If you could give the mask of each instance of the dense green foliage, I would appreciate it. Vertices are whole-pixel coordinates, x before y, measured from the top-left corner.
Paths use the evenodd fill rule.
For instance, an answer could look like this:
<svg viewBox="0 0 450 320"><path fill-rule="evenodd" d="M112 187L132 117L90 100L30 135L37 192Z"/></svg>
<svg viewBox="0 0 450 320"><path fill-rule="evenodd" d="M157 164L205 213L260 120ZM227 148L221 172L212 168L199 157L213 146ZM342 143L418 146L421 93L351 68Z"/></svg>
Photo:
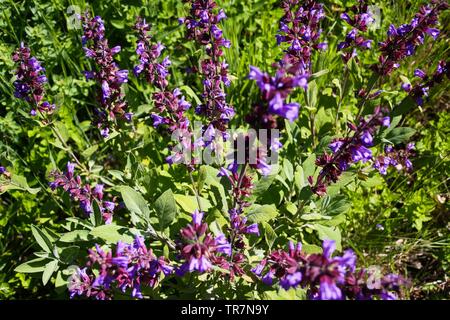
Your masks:
<svg viewBox="0 0 450 320"><path fill-rule="evenodd" d="M194 186L185 167L166 165L167 140L160 131L152 127L149 112L154 107L151 94L155 89L132 75L126 87L126 98L135 117L132 124L105 141L91 125L92 111L95 84L85 80L82 71L88 69L90 61L85 58L81 43L82 29L67 28L74 12L66 10L71 5L103 17L110 46L120 44L123 50L116 57L121 68L131 70L138 60L135 53L136 35L132 29L136 16L144 16L152 25L154 38L164 44L172 62L169 80L172 86L181 87L189 100L194 103L202 89L201 79L183 71L196 64L202 53L195 44L184 39L185 30L176 18L186 16L188 9L180 0L106 1L27 1L0 0L0 163L14 175L11 181L0 180L0 299L67 298L67 281L72 265L84 265L88 249L96 243L110 245L121 239L129 241L137 230L154 237L155 253L173 258L169 252L170 244L188 222L197 205L195 193L198 189L211 229L225 230L227 210L232 204L228 194L229 186L217 177L217 167L203 166L193 173ZM358 100L355 91L367 84L373 73L369 68L378 59L378 50L366 50L359 55L360 63L350 62L348 80L343 79L344 65L336 48L349 29L338 16L355 1L323 0L326 16L321 25L330 48L313 56L313 71L320 73L309 86L308 92L296 91L291 98L302 106L298 120L292 123L286 122L278 171L264 178L253 171L255 188L246 215L260 226L261 237L249 236L247 256L254 265L265 253L253 249L262 247L265 252L286 246L288 240L302 241L307 252L321 251L321 239L334 239L339 250L350 248L356 251L361 266L377 265L410 278L412 285L403 292L407 298L448 298L450 287L450 128L448 80L433 88L423 107L410 103L407 110L393 120L397 128L412 128L403 135L384 132L384 138L396 138L399 145L415 140L417 156L412 159L414 170L408 174L392 170L384 177L368 166L355 165L329 188L327 196L319 197L309 191L307 177L320 172L314 162L334 136L344 132L347 122L356 119ZM224 36L232 41L232 47L224 51L232 80L226 97L236 111L231 127L248 126L243 120L259 97L258 87L248 77L250 64L266 71L283 54L275 39L282 13L276 0L220 0L219 4L229 16L222 24ZM70 159L67 145L88 168L87 181L104 183L110 193L124 201L126 206L114 214L114 225L104 226L95 217L86 218L65 192L49 190L51 170L63 170ZM254 284L258 279L245 276L230 284L214 273L197 277L185 277L145 292L149 297L202 298L303 298L304 292L279 290ZM12 54L23 40L45 67L48 80L47 97L58 106L53 118L65 144L57 138L49 127L41 124L28 114L27 104L14 97ZM378 82L376 87L384 90L378 99L370 102L369 109L377 103L394 108L405 99L406 93L400 90L403 76L412 80L415 67L433 72L439 60L448 60L450 15L447 10L440 16L441 36L437 41L426 40L415 55L403 61L399 70ZM408 22L423 1L376 1L381 10L381 26L367 32L376 43L385 39L388 24ZM18 266L36 257L35 252L44 257L45 264L37 264L35 273L14 271ZM57 261L46 272L42 273L49 261ZM215 281L215 290L207 291L210 281ZM149 233L150 224L156 230Z"/></svg>

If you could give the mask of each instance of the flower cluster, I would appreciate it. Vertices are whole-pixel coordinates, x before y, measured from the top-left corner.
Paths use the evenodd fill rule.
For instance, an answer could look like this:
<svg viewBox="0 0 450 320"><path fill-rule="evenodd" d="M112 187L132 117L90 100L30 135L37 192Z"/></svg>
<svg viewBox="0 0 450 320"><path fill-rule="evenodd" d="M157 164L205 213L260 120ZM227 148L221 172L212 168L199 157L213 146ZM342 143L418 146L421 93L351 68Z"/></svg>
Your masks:
<svg viewBox="0 0 450 320"><path fill-rule="evenodd" d="M350 25L352 29L346 36L345 41L340 42L337 46L338 51L343 51L342 56L344 62L348 62L351 58L357 56L356 48L359 48L363 50L371 48L372 44L372 40L365 39L364 36L360 35L360 32L365 32L370 24L374 22L374 18L372 16L370 12L368 12L368 7L364 0L360 0L359 5L352 6L351 10L354 14L352 19L347 12L342 13L340 17Z"/></svg>
<svg viewBox="0 0 450 320"><path fill-rule="evenodd" d="M203 92L201 96L203 100L202 104L196 107L196 112L201 115L205 116L213 127L222 132L222 136L225 141L228 138L226 132L225 133L228 123L235 113L233 107L228 105L223 87L231 85L228 75L228 65L223 57L223 48L230 48L231 42L223 37L223 33L218 25L221 20L227 17L222 9L215 13L215 9L218 5L212 0L186 0L191 5L190 16L178 20L187 27L187 38L195 40L197 44L204 46L208 57L201 61L200 73L203 77Z"/></svg>
<svg viewBox="0 0 450 320"><path fill-rule="evenodd" d="M68 192L72 200L80 203L80 208L84 211L86 215L90 215L94 213L93 202L97 203L103 218L106 223L111 223L113 214L116 204L114 201L110 201L104 200L104 192L103 194L104 184L97 184L93 187L89 184L84 184L80 176L75 176L74 173L75 165L70 162L67 165L67 172L63 173L55 171L51 174L54 180L49 184L51 189L54 191L58 188L62 188L66 192Z"/></svg>
<svg viewBox="0 0 450 320"><path fill-rule="evenodd" d="M136 52L139 58L139 64L134 67L134 75L139 76L142 72L145 76L146 80L161 89L166 88L168 84L167 77L169 73L166 67L170 66L171 62L168 57L164 58L161 62L158 62L162 52L165 47L160 43L151 44L150 25L145 20L138 16L134 29L138 32L138 38Z"/></svg>
<svg viewBox="0 0 450 320"><path fill-rule="evenodd" d="M113 289L117 288L125 293L127 289L131 289L131 296L135 298L143 298L141 287L145 286L153 288L158 284L162 275L168 276L174 271L165 257L157 257L153 252L151 248L147 248L144 242L144 238L140 236L136 236L133 244L127 244L119 241L116 246L114 256L112 251L106 251L96 244L95 249L89 249L89 260L85 268L81 269L78 268L75 274L71 277L69 285L69 290L71 298L77 295L79 296L92 297L100 300L111 299L113 296ZM93 267L98 269L98 275L92 272Z"/></svg>
<svg viewBox="0 0 450 320"><path fill-rule="evenodd" d="M323 167L319 174L316 182L312 189L316 194L323 195L326 191L326 186L333 182L337 181L342 172L347 170L352 163L362 162L364 163L372 159L372 152L369 148L373 145L373 136L380 126L390 127L390 117L378 106L372 115L367 119L361 118L358 126L352 123L348 123L348 127L353 134L351 137L348 136L344 138L335 139L329 146L332 152L332 155L326 152L316 160L316 165ZM308 177L310 184L313 184L313 177Z"/></svg>
<svg viewBox="0 0 450 320"><path fill-rule="evenodd" d="M399 62L406 57L411 56L419 45L423 44L427 34L436 40L439 35L440 31L434 27L438 22L438 15L440 11L449 7L446 1L433 1L431 5L426 5L421 7L419 13L417 13L410 23L401 25L397 29L394 25L390 25L387 34L387 40L379 44L381 53L379 60L379 64L374 67L379 74L384 75L388 75L400 66Z"/></svg>
<svg viewBox="0 0 450 320"><path fill-rule="evenodd" d="M295 245L290 241L288 251L278 250L272 253L251 271L260 277L265 284L272 286L274 279L278 279L281 287L285 289L300 287L307 289L309 298L316 300L337 300L350 299L367 300L376 298L383 299L396 299L400 292L400 288L408 283L402 277L391 274L384 276L379 275L364 269L356 271L356 257L353 251L347 249L342 256L332 256L336 248L335 242L331 240L324 240L323 245L323 254L304 254L301 243ZM268 271L263 275L264 270Z"/></svg>
<svg viewBox="0 0 450 320"><path fill-rule="evenodd" d="M408 143L405 149L396 150L390 145L385 146L384 150L384 154L377 156L374 162L373 167L378 170L381 174L386 175L389 167L390 166L394 167L398 170L404 170L408 171L412 170L412 164L408 157L413 156L414 143Z"/></svg>
<svg viewBox="0 0 450 320"><path fill-rule="evenodd" d="M243 249L245 246L244 239L244 235L251 234L259 236L260 234L259 229L257 223L249 224L247 222L247 218L242 215L242 209L240 208L238 209L233 209L229 210L230 219L230 223L229 232L230 232L232 241L231 242L232 248L239 249Z"/></svg>
<svg viewBox="0 0 450 320"><path fill-rule="evenodd" d="M192 215L192 222L180 231L181 237L182 238L177 245L180 251L180 257L185 261L176 271L177 275L181 276L188 272L198 271L200 273L207 272L211 270L214 265L221 261L220 254L231 255L231 246L223 234L215 237L210 233L208 233L208 223L202 222L204 213L197 210Z"/></svg>
<svg viewBox="0 0 450 320"><path fill-rule="evenodd" d="M307 77L304 75L295 76L295 75L287 75L284 69L279 69L274 77L271 76L266 73L261 72L261 70L256 67L251 66L250 69L249 78L256 81L257 84L261 91L261 98L268 107L267 110L269 113L277 115L287 119L292 122L298 117L300 107L298 103L286 103L287 98L295 88L300 87L304 88L306 91L307 85ZM266 128L261 124L268 122L264 120L259 122L258 127Z"/></svg>
<svg viewBox="0 0 450 320"><path fill-rule="evenodd" d="M450 79L450 73L447 62L442 60L438 64L437 69L431 77L429 76L423 71L419 69L415 69L414 76L419 78L423 80L423 83L418 83L412 87L410 83L402 83L402 89L409 93L409 94L416 102L419 106L423 105L424 100L423 98L428 96L429 90L436 84L442 82L445 76Z"/></svg>
<svg viewBox="0 0 450 320"><path fill-rule="evenodd" d="M15 72L17 79L13 84L15 89L14 96L24 100L31 105L31 109L30 114L34 117L37 113L50 114L55 110L55 105L43 100L45 92L44 85L48 81L44 69L36 58L31 56L31 50L22 43L20 46L13 54L11 59L17 64L17 68Z"/></svg>
<svg viewBox="0 0 450 320"><path fill-rule="evenodd" d="M280 29L277 37L277 44L286 43L290 45L281 61L279 62L279 66L289 74L296 75L300 75L307 78L311 72L311 57L313 50L324 50L328 47L326 43L321 43L318 41L322 31L320 28L320 21L325 17L323 5L313 0L300 1L298 0L283 0L282 7L284 11L284 15L280 21Z"/></svg>
<svg viewBox="0 0 450 320"><path fill-rule="evenodd" d="M134 28L138 33L138 38L136 52L139 57L139 64L133 69L136 76L144 74L147 82L160 89L153 93L153 98L157 112L150 114L155 128L163 125L171 135L175 133L182 148L179 150L172 150L172 154L165 159L170 164L182 162L184 159L183 151L190 150L195 147L203 146L202 140L195 144L192 143L193 134L190 128L190 122L186 114L191 105L182 94L180 89L176 88L171 92L168 88L167 76L169 75L168 67L171 63L167 56L160 63L160 57L164 46L160 43L156 43L152 44L149 24L139 16Z"/></svg>
<svg viewBox="0 0 450 320"><path fill-rule="evenodd" d="M84 34L82 38L82 42L86 57L92 59L97 66L96 70L88 71L84 72L86 79L94 79L100 84L101 92L98 98L101 108L95 110L96 114L96 124L104 138L108 137L110 132L111 126L116 123L116 119L119 118L127 121L131 121L132 114L126 111L128 106L122 91L122 84L128 82L128 70L120 70L113 56L121 51L121 46L116 46L110 49L108 41L105 37L105 26L100 16L91 17L88 11L80 17L82 22Z"/></svg>
<svg viewBox="0 0 450 320"><path fill-rule="evenodd" d="M289 103L285 101L294 89L300 87L306 90L309 77L311 73L311 57L313 50L326 50L327 44L318 42L321 32L319 24L324 15L323 6L313 1L302 1L300 5L298 0L286 0L281 3L285 14L280 21L280 28L277 40L278 45L285 43L289 44L281 61L272 65L277 69L274 77L252 66L250 68L249 78L255 80L261 91L261 102L255 106L255 112L247 116L246 120L255 128L275 128L279 125L273 115L285 118L292 122L298 117L300 105L296 103Z"/></svg>

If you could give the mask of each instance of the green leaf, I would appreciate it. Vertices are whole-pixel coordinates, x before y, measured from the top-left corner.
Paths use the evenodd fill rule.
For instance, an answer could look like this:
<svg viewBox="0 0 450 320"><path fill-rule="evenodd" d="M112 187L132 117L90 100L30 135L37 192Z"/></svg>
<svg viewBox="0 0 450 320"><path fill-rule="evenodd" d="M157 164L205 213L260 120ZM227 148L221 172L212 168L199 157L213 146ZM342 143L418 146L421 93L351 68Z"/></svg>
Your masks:
<svg viewBox="0 0 450 320"><path fill-rule="evenodd" d="M92 155L93 154L98 150L98 145L94 145L90 147L83 151L82 154L84 158L89 159Z"/></svg>
<svg viewBox="0 0 450 320"><path fill-rule="evenodd" d="M35 239L41 248L45 251L51 254L53 245L51 240L39 229L36 226L32 225L31 227L32 233Z"/></svg>
<svg viewBox="0 0 450 320"><path fill-rule="evenodd" d="M132 188L128 186L120 186L119 189L123 200L128 210L134 213L147 222L149 222L150 212L149 208L145 200L140 193L139 193Z"/></svg>
<svg viewBox="0 0 450 320"><path fill-rule="evenodd" d="M287 179L290 181L293 181L294 177L294 171L292 163L287 159L284 159L283 162L283 170Z"/></svg>
<svg viewBox="0 0 450 320"><path fill-rule="evenodd" d="M197 189L200 194L202 190L205 182L208 177L208 170L207 166L201 166L200 170L199 171L197 183Z"/></svg>
<svg viewBox="0 0 450 320"><path fill-rule="evenodd" d="M93 236L101 239L105 241L106 243L110 244L114 244L118 242L118 241L122 241L126 243L132 243L133 239L133 237L127 234L123 234L119 233L119 230L121 230L125 228L114 224L107 224L109 225L105 225L99 226L93 229L89 234Z"/></svg>
<svg viewBox="0 0 450 320"><path fill-rule="evenodd" d="M313 176L315 172L316 168L315 162L316 160L316 156L313 152L302 164L302 165L304 173L305 181L309 176Z"/></svg>
<svg viewBox="0 0 450 320"><path fill-rule="evenodd" d="M409 95L401 101L401 103L394 108L391 113L391 116L397 116L405 114L416 108L417 105L413 98L412 99Z"/></svg>
<svg viewBox="0 0 450 320"><path fill-rule="evenodd" d="M96 201L94 201L92 205L93 209L94 212L90 215L90 220L93 226L97 226L102 225L103 221L103 218L102 213L100 209L99 203Z"/></svg>
<svg viewBox="0 0 450 320"><path fill-rule="evenodd" d="M263 195L269 188L275 180L277 176L277 172L274 172L276 173L270 175L261 177L255 184L254 189L253 187L252 198L257 199Z"/></svg>
<svg viewBox="0 0 450 320"><path fill-rule="evenodd" d="M31 260L24 263L15 268L14 271L20 273L38 273L44 271L46 265L48 261L48 258L37 258L32 260Z"/></svg>
<svg viewBox="0 0 450 320"><path fill-rule="evenodd" d="M52 260L45 265L45 267L44 271L42 275L42 279L43 285L46 285L49 280L54 272L57 271L58 267L58 261L56 260Z"/></svg>
<svg viewBox="0 0 450 320"><path fill-rule="evenodd" d="M322 253L323 250L322 249L320 246L309 244L304 243L302 246L302 251L303 251L307 254Z"/></svg>
<svg viewBox="0 0 450 320"><path fill-rule="evenodd" d="M63 248L62 247L60 254L60 258L64 263L68 264L72 262L76 259L80 249L78 246L71 246Z"/></svg>
<svg viewBox="0 0 450 320"><path fill-rule="evenodd" d="M273 219L278 216L278 212L275 206L276 205L262 205L254 204L254 205L250 207L248 212L246 215L247 218L250 222L255 223L265 222L270 220Z"/></svg>
<svg viewBox="0 0 450 320"><path fill-rule="evenodd" d="M415 134L416 130L412 128L406 127L399 127L395 128L391 131L387 133L387 134L384 138L394 144L394 145L402 143L407 141Z"/></svg>
<svg viewBox="0 0 450 320"><path fill-rule="evenodd" d="M155 202L155 206L159 219L160 230L164 230L174 219L176 215L177 211L176 200L175 202L174 196L171 189L167 189Z"/></svg>
<svg viewBox="0 0 450 320"><path fill-rule="evenodd" d="M327 74L329 71L328 69L324 69L324 70L319 71L315 73L311 74L310 78L309 76L309 81L316 79L323 75Z"/></svg>
<svg viewBox="0 0 450 320"><path fill-rule="evenodd" d="M303 167L298 165L294 175L294 181L296 186L299 191L307 184L304 174Z"/></svg>
<svg viewBox="0 0 450 320"><path fill-rule="evenodd" d="M115 28L119 29L123 29L125 26L125 25L124 21L119 19L114 19L116 20L111 19L110 22Z"/></svg>
<svg viewBox="0 0 450 320"><path fill-rule="evenodd" d="M311 227L314 229L318 232L318 235L321 240L334 240L336 243L336 249L341 252L341 234L339 228L335 227L330 227L318 224L315 224Z"/></svg>
<svg viewBox="0 0 450 320"><path fill-rule="evenodd" d="M351 205L351 204L345 196L341 195L338 195L336 196L331 197L330 201L327 206L326 205L323 209L323 213L327 215L337 215L341 213L347 213Z"/></svg>
<svg viewBox="0 0 450 320"><path fill-rule="evenodd" d="M65 233L59 240L59 241L67 243L79 241L88 241L90 232L89 230L76 230Z"/></svg>
<svg viewBox="0 0 450 320"><path fill-rule="evenodd" d="M261 222L262 225L264 230L264 236L269 249L270 251L277 237L277 235L269 223L265 222Z"/></svg>
<svg viewBox="0 0 450 320"><path fill-rule="evenodd" d="M177 204L185 211L189 214L194 212L198 207L197 201L195 196L191 196L178 194L174 194L174 198L175 198ZM199 197L200 201L201 208L203 211L207 211L208 209L212 207L211 203L206 199Z"/></svg>
<svg viewBox="0 0 450 320"><path fill-rule="evenodd" d="M55 288L61 288L67 286L68 282L66 278L65 280L61 271L60 269L57 273L56 279L55 282Z"/></svg>
<svg viewBox="0 0 450 320"><path fill-rule="evenodd" d="M308 83L307 96L306 94L307 102L307 106L311 108L315 108L317 104L318 89L315 81L311 81Z"/></svg>
<svg viewBox="0 0 450 320"><path fill-rule="evenodd" d="M4 185L1 186L0 190L0 194L2 194L7 191L10 190L21 190L29 192L30 194L34 194L38 193L41 189L41 188L30 188L25 177L19 175L13 174L11 174L11 180Z"/></svg>
<svg viewBox="0 0 450 320"><path fill-rule="evenodd" d="M108 173L115 178L122 182L124 182L123 177L124 173L118 170L108 170Z"/></svg>

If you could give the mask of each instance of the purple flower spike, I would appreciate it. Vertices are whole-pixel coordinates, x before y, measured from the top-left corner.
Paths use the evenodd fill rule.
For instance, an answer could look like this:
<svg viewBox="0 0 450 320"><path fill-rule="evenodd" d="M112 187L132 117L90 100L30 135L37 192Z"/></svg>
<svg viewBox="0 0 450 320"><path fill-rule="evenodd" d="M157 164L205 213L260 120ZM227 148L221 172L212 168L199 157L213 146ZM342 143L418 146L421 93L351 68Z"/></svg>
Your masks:
<svg viewBox="0 0 450 320"><path fill-rule="evenodd" d="M99 99L100 107L94 111L96 116L94 123L100 131L102 137L107 138L109 135L110 128L116 124L116 119L119 118L129 122L130 114L126 112L127 106L121 87L123 83L128 82L128 70L120 70L113 57L120 52L121 47L117 46L110 48L107 40L104 36L105 28L102 20L99 16L93 17L87 12L80 17L83 29L83 48L87 58L92 59L97 67L93 70L83 72L87 80L95 80L99 85Z"/></svg>
<svg viewBox="0 0 450 320"><path fill-rule="evenodd" d="M405 58L413 54L418 46L424 43L425 35L430 35L435 41L439 35L439 29L433 28L438 22L438 13L448 8L446 1L437 1L421 7L419 11L411 21L411 23L401 25L397 28L393 25L390 26L387 34L388 38L379 44L381 52L379 59L379 64L372 66L380 75L389 75L391 72L399 67L399 62Z"/></svg>

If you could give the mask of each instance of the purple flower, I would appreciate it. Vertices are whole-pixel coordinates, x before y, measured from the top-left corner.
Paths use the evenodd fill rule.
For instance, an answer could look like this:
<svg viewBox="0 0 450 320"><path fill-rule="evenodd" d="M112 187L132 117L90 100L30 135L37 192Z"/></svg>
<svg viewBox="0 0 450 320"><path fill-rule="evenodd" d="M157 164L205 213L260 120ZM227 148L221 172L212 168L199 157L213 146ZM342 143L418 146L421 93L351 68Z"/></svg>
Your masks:
<svg viewBox="0 0 450 320"><path fill-rule="evenodd" d="M196 226L201 224L202 222L203 216L203 212L199 212L197 209L192 215L192 219L195 226L196 224Z"/></svg>
<svg viewBox="0 0 450 320"><path fill-rule="evenodd" d="M326 277L324 281L321 280L320 284L319 293L319 299L322 300L341 300L342 298L342 293L341 289L338 288L335 283L329 281Z"/></svg>
<svg viewBox="0 0 450 320"><path fill-rule="evenodd" d="M156 114L151 114L151 117L153 121L153 125L155 128L159 126L160 125L165 123L165 118L162 117Z"/></svg>
<svg viewBox="0 0 450 320"><path fill-rule="evenodd" d="M336 249L336 244L334 240L330 240L328 239L323 241L323 256L328 259L332 258L331 257L331 256Z"/></svg>
<svg viewBox="0 0 450 320"><path fill-rule="evenodd" d="M224 234L221 234L215 238L215 240L217 244L217 251L220 252L224 253L227 255L231 256L232 252L231 244L229 243Z"/></svg>
<svg viewBox="0 0 450 320"><path fill-rule="evenodd" d="M297 287L300 283L302 279L302 275L300 272L296 272L292 274L287 274L284 278L280 279L280 283L281 287L287 290L292 287Z"/></svg>
<svg viewBox="0 0 450 320"><path fill-rule="evenodd" d="M245 233L250 234L258 235L258 236L260 235L258 225L259 224L255 223L251 225L246 227L245 232Z"/></svg>
<svg viewBox="0 0 450 320"><path fill-rule="evenodd" d="M371 160L372 156L372 151L361 145L361 146L353 148L352 151L352 160L355 162L362 161L363 163L368 161Z"/></svg>
<svg viewBox="0 0 450 320"><path fill-rule="evenodd" d="M424 73L423 71L419 69L415 69L414 74L414 76L419 77L423 79L426 77L425 71Z"/></svg>
<svg viewBox="0 0 450 320"><path fill-rule="evenodd" d="M373 142L373 138L369 131L364 131L362 135L361 140L365 146L370 147L368 146L372 146ZM384 119L383 120L384 122Z"/></svg>
<svg viewBox="0 0 450 320"><path fill-rule="evenodd" d="M440 31L438 29L434 28L428 28L426 31L426 33L433 37L434 40L436 40L440 33Z"/></svg>

